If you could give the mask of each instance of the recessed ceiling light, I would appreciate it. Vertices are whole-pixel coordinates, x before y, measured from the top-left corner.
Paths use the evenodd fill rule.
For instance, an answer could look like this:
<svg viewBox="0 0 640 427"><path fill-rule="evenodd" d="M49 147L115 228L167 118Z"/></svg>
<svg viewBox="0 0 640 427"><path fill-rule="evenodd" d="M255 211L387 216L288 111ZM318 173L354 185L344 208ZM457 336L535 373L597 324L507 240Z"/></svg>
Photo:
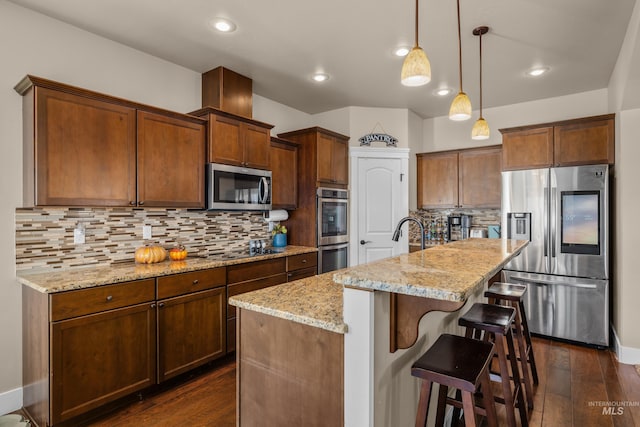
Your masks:
<svg viewBox="0 0 640 427"><path fill-rule="evenodd" d="M407 55L409 53L410 49L410 48L404 46L402 47L398 47L398 48L394 50L394 54L399 57L403 57Z"/></svg>
<svg viewBox="0 0 640 427"><path fill-rule="evenodd" d="M328 80L329 79L329 75L324 73L315 73L312 77L313 80L317 82L324 82Z"/></svg>
<svg viewBox="0 0 640 427"><path fill-rule="evenodd" d="M433 94L438 96L442 96L443 97L448 95L452 93L453 91L452 89L448 88L441 88L433 91Z"/></svg>
<svg viewBox="0 0 640 427"><path fill-rule="evenodd" d="M223 18L215 18L210 22L213 27L217 30L221 32L231 32L235 31L236 27L236 25L231 21L227 19Z"/></svg>
<svg viewBox="0 0 640 427"><path fill-rule="evenodd" d="M533 77L537 77L549 71L549 67L536 67L526 72L526 74Z"/></svg>

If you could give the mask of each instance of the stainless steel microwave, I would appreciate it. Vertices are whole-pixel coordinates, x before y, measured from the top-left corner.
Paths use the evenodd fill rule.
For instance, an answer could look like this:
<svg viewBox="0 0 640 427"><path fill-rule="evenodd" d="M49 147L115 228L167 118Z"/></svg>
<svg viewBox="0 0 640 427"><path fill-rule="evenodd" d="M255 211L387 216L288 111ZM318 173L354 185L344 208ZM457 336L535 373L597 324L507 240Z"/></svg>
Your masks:
<svg viewBox="0 0 640 427"><path fill-rule="evenodd" d="M270 171L212 163L208 163L206 169L207 210L254 210L261 211L272 210L271 197L272 172Z"/></svg>

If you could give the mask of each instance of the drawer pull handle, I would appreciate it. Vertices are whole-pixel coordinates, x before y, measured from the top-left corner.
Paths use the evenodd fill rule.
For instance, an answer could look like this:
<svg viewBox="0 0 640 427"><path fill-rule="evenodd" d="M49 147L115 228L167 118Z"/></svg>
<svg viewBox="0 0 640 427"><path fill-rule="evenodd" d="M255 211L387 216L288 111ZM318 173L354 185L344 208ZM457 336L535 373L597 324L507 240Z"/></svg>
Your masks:
<svg viewBox="0 0 640 427"><path fill-rule="evenodd" d="M110 302L111 300L112 302L113 297L112 295L108 295L106 298L106 301Z"/></svg>
<svg viewBox="0 0 640 427"><path fill-rule="evenodd" d="M288 273L287 275L288 277L292 277L293 275L293 273Z"/></svg>
<svg viewBox="0 0 640 427"><path fill-rule="evenodd" d="M159 304L158 302L158 307L162 308L162 306L163 308L165 304L161 302Z"/></svg>
<svg viewBox="0 0 640 427"><path fill-rule="evenodd" d="M193 285L197 285L199 283L198 279L194 279L196 280L193 280Z"/></svg>

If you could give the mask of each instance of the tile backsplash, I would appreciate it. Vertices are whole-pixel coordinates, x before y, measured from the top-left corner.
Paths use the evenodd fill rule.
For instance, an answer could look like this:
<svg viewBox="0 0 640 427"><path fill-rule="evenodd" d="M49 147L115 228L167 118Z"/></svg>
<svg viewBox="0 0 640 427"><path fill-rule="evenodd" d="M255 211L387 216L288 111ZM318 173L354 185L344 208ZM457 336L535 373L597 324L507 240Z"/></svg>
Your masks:
<svg viewBox="0 0 640 427"><path fill-rule="evenodd" d="M410 215L421 219L423 224L427 225L432 221L442 219L446 225L447 216L452 215L464 214L472 216L471 222L472 227L486 227L489 225L499 225L501 221L501 209L451 209L431 209L427 210L421 209L410 211ZM420 242L420 234L418 226L411 222L409 228L410 238L410 242Z"/></svg>
<svg viewBox="0 0 640 427"><path fill-rule="evenodd" d="M179 209L81 208L18 208L15 213L16 233L16 270L46 269L133 262L135 248L145 244L159 244L166 248L179 244L185 245L191 256L202 256L247 249L250 238L269 240L271 236L260 212L207 211ZM74 244L74 229L80 224L85 228L85 244ZM142 239L143 225L152 226L152 239Z"/></svg>

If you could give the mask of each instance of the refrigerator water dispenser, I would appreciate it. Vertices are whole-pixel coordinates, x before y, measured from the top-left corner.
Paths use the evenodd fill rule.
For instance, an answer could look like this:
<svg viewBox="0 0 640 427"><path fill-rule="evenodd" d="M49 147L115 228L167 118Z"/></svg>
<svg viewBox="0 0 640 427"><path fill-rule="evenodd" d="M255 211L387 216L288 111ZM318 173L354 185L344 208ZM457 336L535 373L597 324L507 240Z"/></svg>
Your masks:
<svg viewBox="0 0 640 427"><path fill-rule="evenodd" d="M507 232L507 238L511 239L531 241L531 213L526 212L524 213L508 213L507 216L508 229Z"/></svg>

